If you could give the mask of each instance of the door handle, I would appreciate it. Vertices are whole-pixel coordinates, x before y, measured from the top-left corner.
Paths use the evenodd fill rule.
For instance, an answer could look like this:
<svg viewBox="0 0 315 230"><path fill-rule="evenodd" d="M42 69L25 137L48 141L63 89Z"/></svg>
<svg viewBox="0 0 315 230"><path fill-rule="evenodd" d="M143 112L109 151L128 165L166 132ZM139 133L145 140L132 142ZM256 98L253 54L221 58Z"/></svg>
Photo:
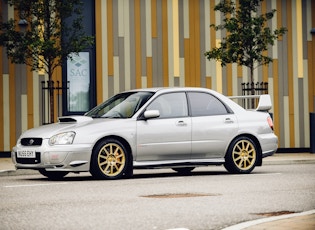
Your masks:
<svg viewBox="0 0 315 230"><path fill-rule="evenodd" d="M187 124L183 121L177 121L176 124L178 126L187 126Z"/></svg>
<svg viewBox="0 0 315 230"><path fill-rule="evenodd" d="M230 118L226 118L225 121L225 123L234 123L234 121Z"/></svg>

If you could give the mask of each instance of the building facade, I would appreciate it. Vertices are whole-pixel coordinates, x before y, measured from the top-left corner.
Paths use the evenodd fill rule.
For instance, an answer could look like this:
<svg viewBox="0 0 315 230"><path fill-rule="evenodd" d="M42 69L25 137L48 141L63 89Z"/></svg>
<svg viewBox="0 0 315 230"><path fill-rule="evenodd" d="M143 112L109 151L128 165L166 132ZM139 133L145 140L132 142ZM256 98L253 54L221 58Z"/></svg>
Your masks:
<svg viewBox="0 0 315 230"><path fill-rule="evenodd" d="M242 94L242 83L249 83L249 72L247 68L232 63L222 68L219 62L206 60L204 53L217 45L224 36L222 32L211 29L209 24L222 24L222 15L212 9L219 0L101 0L89 1L85 0L84 22L90 34L95 36L96 41L93 49L83 51L75 63L68 62L54 73L54 82L63 85L59 90L55 90L55 103L56 116L74 114L81 114L118 92L135 88L170 86L194 86L210 88L229 96ZM268 90L273 102L272 114L274 119L275 131L279 138L279 148L310 149L310 138L312 131L310 127L310 114L314 113L315 101L315 33L315 2L311 0L264 0L260 9L261 12L268 12L276 8L276 14L268 26L273 30L282 26L288 29L287 33L268 49L268 54L274 61L267 66L262 66L255 69L255 82L268 82ZM48 104L44 102L45 94L45 81L49 80L45 74L37 71L31 71L28 66L11 64L7 58L4 48L0 48L0 152L10 151L23 131L44 124L49 111ZM13 8L5 4L5 0L0 0L0 12L3 18L19 18ZM79 94L74 90L80 88L86 93L72 99L70 95ZM77 63L81 67L75 69Z"/></svg>

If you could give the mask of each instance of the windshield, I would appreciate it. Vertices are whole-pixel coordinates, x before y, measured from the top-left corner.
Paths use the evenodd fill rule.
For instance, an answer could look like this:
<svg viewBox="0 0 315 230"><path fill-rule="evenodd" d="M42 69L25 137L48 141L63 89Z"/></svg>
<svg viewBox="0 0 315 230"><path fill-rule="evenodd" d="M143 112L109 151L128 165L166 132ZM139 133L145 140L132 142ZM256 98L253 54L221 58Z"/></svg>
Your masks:
<svg viewBox="0 0 315 230"><path fill-rule="evenodd" d="M152 92L127 92L125 93L117 94L103 103L94 108L90 111L84 115L88 116L95 118L129 118L133 116L148 100L153 94Z"/></svg>

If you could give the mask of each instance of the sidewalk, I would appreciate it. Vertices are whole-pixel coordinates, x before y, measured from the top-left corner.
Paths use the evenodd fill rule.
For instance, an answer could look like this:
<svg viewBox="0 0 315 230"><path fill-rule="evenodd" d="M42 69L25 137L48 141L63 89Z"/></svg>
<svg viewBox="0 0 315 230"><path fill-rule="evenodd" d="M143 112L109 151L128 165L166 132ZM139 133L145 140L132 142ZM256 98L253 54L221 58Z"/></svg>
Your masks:
<svg viewBox="0 0 315 230"><path fill-rule="evenodd" d="M307 212L276 216L265 218L255 220L242 223L223 229L225 230L285 230L289 229L302 230L311 230L315 229L315 210L307 211ZM276 153L275 155L263 159L263 165L271 165L294 164L315 164L315 154L305 153ZM37 172L33 170L16 170L10 158L0 158L0 176L3 176L33 174Z"/></svg>

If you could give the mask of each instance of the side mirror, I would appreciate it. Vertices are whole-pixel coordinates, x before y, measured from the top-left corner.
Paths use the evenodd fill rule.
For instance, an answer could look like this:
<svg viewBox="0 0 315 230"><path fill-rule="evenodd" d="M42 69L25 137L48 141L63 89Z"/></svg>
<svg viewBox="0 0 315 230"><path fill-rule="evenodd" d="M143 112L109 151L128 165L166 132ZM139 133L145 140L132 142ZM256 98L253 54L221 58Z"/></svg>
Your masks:
<svg viewBox="0 0 315 230"><path fill-rule="evenodd" d="M144 112L144 117L145 119L149 119L156 118L160 116L160 114L159 110L148 110Z"/></svg>

